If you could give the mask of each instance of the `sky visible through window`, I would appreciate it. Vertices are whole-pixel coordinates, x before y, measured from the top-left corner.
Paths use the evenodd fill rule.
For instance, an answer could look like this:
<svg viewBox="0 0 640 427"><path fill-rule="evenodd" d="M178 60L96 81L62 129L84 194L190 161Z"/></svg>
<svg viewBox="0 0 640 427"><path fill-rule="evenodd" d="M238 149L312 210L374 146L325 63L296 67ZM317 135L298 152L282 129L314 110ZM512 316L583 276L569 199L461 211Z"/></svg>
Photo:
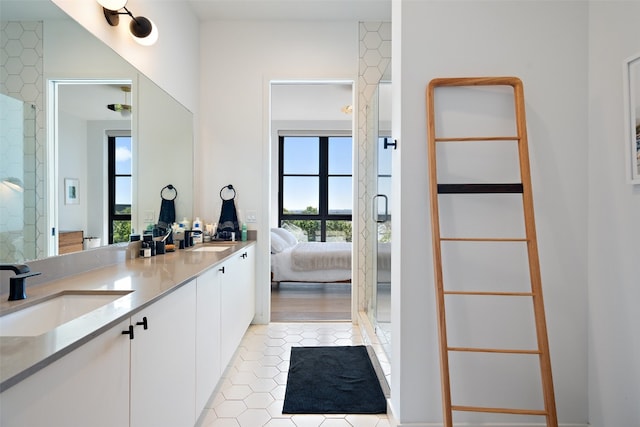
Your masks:
<svg viewBox="0 0 640 427"><path fill-rule="evenodd" d="M315 175L319 174L319 137L286 137L283 163L284 165L284 174ZM302 212L308 207L319 208L319 185L317 176L296 176L284 178L283 201L284 208L290 212ZM329 175L341 174L352 175L352 146L351 137L330 137L329 142ZM331 213L350 213L352 209L352 177L333 177L329 177L329 209Z"/></svg>
<svg viewBox="0 0 640 427"><path fill-rule="evenodd" d="M132 171L131 137L116 137L115 157L116 165L115 164L116 175L121 174L130 175ZM119 205L131 205L132 203L131 177L121 177L116 179L116 198L115 203Z"/></svg>

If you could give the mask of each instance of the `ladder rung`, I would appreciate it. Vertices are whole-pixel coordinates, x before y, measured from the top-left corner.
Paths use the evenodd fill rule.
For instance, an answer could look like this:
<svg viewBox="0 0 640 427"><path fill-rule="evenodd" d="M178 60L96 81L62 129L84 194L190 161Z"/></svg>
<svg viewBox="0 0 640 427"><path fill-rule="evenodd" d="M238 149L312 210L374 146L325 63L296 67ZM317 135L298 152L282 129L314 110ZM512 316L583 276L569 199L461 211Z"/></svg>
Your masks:
<svg viewBox="0 0 640 427"><path fill-rule="evenodd" d="M494 413L512 414L521 415L535 415L546 416L547 412L543 410L522 409L504 408L482 407L452 405L450 409L457 411L477 412Z"/></svg>
<svg viewBox="0 0 640 427"><path fill-rule="evenodd" d="M483 291L442 291L446 295L469 295L492 296L534 296L535 294L531 292L505 292Z"/></svg>
<svg viewBox="0 0 640 427"><path fill-rule="evenodd" d="M458 241L481 242L526 242L529 240L526 238L463 238L457 237L459 238L449 237L441 237L440 240L443 241Z"/></svg>
<svg viewBox="0 0 640 427"><path fill-rule="evenodd" d="M521 138L518 136L495 136L475 137L436 137L434 140L437 142L457 142L480 141L516 141Z"/></svg>
<svg viewBox="0 0 640 427"><path fill-rule="evenodd" d="M523 193L523 185L520 183L499 183L495 184L479 183L469 183L465 184L437 184L438 194L467 194L490 193Z"/></svg>
<svg viewBox="0 0 640 427"><path fill-rule="evenodd" d="M464 352L491 353L514 354L541 354L540 350L514 349L483 348L457 347L447 347L447 351Z"/></svg>

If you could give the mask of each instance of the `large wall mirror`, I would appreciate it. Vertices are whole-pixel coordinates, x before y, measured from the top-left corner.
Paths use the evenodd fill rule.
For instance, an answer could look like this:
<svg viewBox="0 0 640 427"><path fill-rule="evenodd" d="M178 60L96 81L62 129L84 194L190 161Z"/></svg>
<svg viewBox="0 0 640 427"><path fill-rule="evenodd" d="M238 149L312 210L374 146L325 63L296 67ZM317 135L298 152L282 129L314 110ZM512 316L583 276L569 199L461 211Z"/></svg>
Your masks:
<svg viewBox="0 0 640 427"><path fill-rule="evenodd" d="M50 0L16 1L3 0L0 4L1 32L0 60L2 83L0 87L1 133L0 138L3 161L0 167L0 263L21 262L59 254L59 231L82 231L84 237L94 238L89 247L110 244L110 210L114 204L109 197L109 142L112 137L130 136L129 146L115 148L117 158L128 160L129 181L118 178L129 193L115 203L119 209L130 212L132 227L139 233L157 221L161 202L161 190L169 183L177 189L176 217L192 217L193 189L193 114L172 97L55 6ZM107 108L114 104L131 105L131 111Z"/></svg>

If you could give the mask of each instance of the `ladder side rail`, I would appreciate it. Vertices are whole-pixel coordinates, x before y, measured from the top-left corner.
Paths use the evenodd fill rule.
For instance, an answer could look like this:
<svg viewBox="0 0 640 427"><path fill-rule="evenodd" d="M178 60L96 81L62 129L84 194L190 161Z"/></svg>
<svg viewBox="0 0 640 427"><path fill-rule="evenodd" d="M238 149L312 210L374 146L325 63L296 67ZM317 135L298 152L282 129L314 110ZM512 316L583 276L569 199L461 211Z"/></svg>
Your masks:
<svg viewBox="0 0 640 427"><path fill-rule="evenodd" d="M523 206L529 263L529 269L532 292L534 293L533 300L533 307L535 316L537 340L540 353L539 358L544 401L547 414L547 427L554 427L558 425L554 390L551 367L550 355L541 281L539 258L537 243L530 169L528 150L528 140L527 136L524 94L522 82L518 79L518 83L514 87L514 96L517 130L519 137L518 150L519 154L521 179L523 186Z"/></svg>
<svg viewBox="0 0 640 427"><path fill-rule="evenodd" d="M444 290L443 278L441 266L442 261L440 231L437 179L436 154L435 107L435 88L437 84L433 81L429 83L427 94L427 120L429 172L430 204L430 210L432 230L432 245L434 261L433 265L436 293L437 320L438 324L440 369L441 375L441 388L443 411L443 427L453 427L453 420L451 406L451 394L448 353L448 343L446 329L446 320Z"/></svg>

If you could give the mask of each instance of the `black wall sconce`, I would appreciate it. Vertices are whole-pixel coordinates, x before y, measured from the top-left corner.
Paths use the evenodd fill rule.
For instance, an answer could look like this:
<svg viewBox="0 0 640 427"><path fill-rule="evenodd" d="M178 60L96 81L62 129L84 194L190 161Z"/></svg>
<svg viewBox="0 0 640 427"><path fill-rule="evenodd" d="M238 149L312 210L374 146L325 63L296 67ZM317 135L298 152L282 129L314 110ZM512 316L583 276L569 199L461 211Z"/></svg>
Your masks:
<svg viewBox="0 0 640 427"><path fill-rule="evenodd" d="M134 40L140 44L146 46L154 45L158 38L158 30L151 20L142 16L135 16L126 8L127 0L96 0L103 8L104 15L110 26L117 26L119 23L119 15L128 15L132 20L130 24L130 32Z"/></svg>

